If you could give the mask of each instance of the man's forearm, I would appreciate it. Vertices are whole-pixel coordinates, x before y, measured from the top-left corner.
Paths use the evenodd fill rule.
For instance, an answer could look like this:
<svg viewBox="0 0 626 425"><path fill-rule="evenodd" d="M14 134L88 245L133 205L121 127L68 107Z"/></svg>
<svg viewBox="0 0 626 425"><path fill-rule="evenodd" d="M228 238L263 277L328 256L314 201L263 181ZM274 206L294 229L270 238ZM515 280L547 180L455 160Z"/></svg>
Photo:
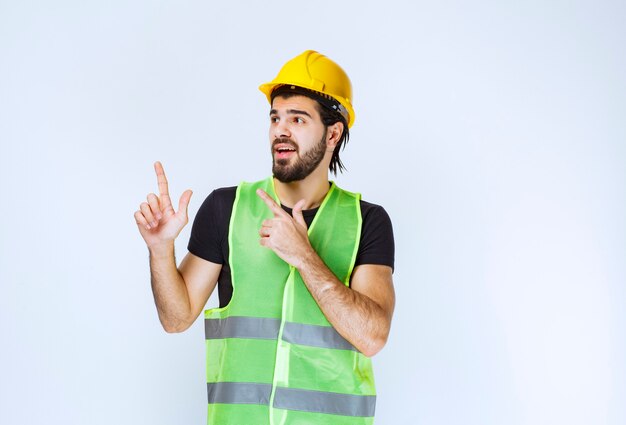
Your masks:
<svg viewBox="0 0 626 425"><path fill-rule="evenodd" d="M294 205L291 216L286 212L265 192L259 189L257 193L274 214L274 218L264 220L259 231L261 245L271 249L285 262L296 267L313 297L332 326L347 340L362 353L368 356L374 356L384 345L388 337L395 298L391 278L391 268L384 266L361 266L356 268L352 276L352 284L363 292L346 287L328 268L312 247L307 235L307 226L302 213L305 199L299 201ZM368 297L365 293L373 295Z"/></svg>
<svg viewBox="0 0 626 425"><path fill-rule="evenodd" d="M311 294L328 320L338 332L361 352L368 356L374 356L385 344L389 333L391 318L381 306L365 295L346 286L337 278L316 253L312 252L303 261L298 270Z"/></svg>
<svg viewBox="0 0 626 425"><path fill-rule="evenodd" d="M191 308L188 291L183 278L176 266L173 242L164 246L153 247L149 248L150 256L151 285L160 321L164 329L168 332L180 332L188 328L190 323Z"/></svg>

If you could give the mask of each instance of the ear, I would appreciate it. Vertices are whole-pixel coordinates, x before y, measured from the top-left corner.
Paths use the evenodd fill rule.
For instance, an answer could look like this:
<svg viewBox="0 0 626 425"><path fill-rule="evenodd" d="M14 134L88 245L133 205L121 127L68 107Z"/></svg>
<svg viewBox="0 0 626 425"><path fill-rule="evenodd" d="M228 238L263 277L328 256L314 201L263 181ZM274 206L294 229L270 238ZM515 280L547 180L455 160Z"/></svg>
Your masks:
<svg viewBox="0 0 626 425"><path fill-rule="evenodd" d="M328 149L334 151L335 147L341 138L343 133L344 127L342 122L339 121L334 124L327 127L326 141Z"/></svg>

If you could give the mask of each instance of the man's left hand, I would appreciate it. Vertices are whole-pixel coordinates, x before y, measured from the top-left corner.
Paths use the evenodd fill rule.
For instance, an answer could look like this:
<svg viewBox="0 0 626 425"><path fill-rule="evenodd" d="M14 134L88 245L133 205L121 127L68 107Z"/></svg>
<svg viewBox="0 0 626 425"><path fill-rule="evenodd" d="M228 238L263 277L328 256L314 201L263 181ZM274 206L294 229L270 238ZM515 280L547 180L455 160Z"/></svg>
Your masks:
<svg viewBox="0 0 626 425"><path fill-rule="evenodd" d="M297 202L294 206L292 211L293 217L285 211L262 189L258 189L257 194L267 205L274 214L274 218L264 220L259 233L261 237L260 242L261 245L271 249L283 260L293 266L299 268L306 257L314 252L308 238L307 227L306 223L302 214L302 209L306 201L304 199Z"/></svg>

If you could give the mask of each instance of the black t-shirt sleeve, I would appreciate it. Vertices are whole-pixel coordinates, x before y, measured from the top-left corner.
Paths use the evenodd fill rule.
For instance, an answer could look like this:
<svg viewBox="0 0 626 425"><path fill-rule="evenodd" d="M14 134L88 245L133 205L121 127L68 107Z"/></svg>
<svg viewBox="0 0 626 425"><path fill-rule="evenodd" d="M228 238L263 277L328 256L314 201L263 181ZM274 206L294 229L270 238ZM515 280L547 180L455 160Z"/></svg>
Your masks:
<svg viewBox="0 0 626 425"><path fill-rule="evenodd" d="M391 219L383 207L378 205L369 203L365 201L361 201L362 225L362 230L359 249L357 255L355 266L365 264L370 264L387 265L394 269L395 251L395 247Z"/></svg>
<svg viewBox="0 0 626 425"><path fill-rule="evenodd" d="M229 255L224 249L227 245L228 231L228 227L236 193L236 187L228 187L215 190L208 195L199 209L194 220L188 245L189 252L208 261L219 264L225 264Z"/></svg>

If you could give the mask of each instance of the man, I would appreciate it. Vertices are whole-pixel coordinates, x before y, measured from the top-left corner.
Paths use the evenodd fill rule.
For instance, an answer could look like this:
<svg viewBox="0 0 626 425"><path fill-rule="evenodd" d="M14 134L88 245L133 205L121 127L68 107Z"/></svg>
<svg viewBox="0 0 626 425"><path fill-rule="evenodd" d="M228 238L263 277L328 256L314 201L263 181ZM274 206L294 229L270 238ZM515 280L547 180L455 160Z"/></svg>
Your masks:
<svg viewBox="0 0 626 425"><path fill-rule="evenodd" d="M204 311L207 352L208 424L372 424L376 397L370 358L384 346L388 337L395 300L392 280L393 238L390 220L382 207L360 200L360 195L344 191L328 181L328 172L344 168L338 155L355 117L351 101L351 84L345 72L334 62L317 52L307 51L286 63L273 81L259 87L271 103L269 136L273 162L273 178L214 191L203 203L194 222L186 256L177 270L174 254L174 240L186 224L191 190L183 193L176 213L171 204L166 177L160 162L155 164L160 196L151 193L134 215L140 232L149 247L152 287L160 321L167 332L182 332L194 323L219 280L220 308Z"/></svg>

